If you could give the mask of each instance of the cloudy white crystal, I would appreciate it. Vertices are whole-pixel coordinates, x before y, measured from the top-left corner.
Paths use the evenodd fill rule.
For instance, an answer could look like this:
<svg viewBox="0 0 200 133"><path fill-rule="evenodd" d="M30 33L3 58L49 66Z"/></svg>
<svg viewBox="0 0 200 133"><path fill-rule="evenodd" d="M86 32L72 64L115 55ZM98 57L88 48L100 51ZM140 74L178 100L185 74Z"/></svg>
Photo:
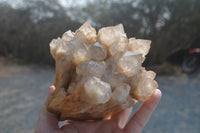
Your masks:
<svg viewBox="0 0 200 133"><path fill-rule="evenodd" d="M90 79L85 82L84 87L84 98L88 103L93 104L103 104L107 102L111 97L111 88L109 84L100 80L100 79L95 77L91 77Z"/></svg>
<svg viewBox="0 0 200 133"><path fill-rule="evenodd" d="M131 89L129 85L124 83L121 84L117 87L115 89L112 94L112 99L118 101L118 102L122 102L126 101L129 95L130 89Z"/></svg>
<svg viewBox="0 0 200 133"><path fill-rule="evenodd" d="M149 51L151 42L150 40L144 40L140 39L130 38L129 41L128 50L131 51L138 53L141 53L143 56L144 58L145 56Z"/></svg>
<svg viewBox="0 0 200 133"><path fill-rule="evenodd" d="M118 72L127 76L127 77L131 77L132 76L138 72L141 66L142 62L141 54L137 54L133 52L132 53L129 51L127 52L121 57L117 63L117 66L116 64Z"/></svg>
<svg viewBox="0 0 200 133"><path fill-rule="evenodd" d="M95 60L99 61L104 60L107 56L107 48L106 47L102 45L97 42L93 44L90 48L92 59Z"/></svg>

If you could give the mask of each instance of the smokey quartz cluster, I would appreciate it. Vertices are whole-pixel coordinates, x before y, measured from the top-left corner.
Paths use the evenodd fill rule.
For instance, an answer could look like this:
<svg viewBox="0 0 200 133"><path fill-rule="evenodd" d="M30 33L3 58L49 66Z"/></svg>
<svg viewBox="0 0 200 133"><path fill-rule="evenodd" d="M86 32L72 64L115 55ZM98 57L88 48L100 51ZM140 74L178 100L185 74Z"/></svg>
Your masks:
<svg viewBox="0 0 200 133"><path fill-rule="evenodd" d="M70 31L65 32L61 38L53 39L50 44L50 50L52 55L56 62L56 67L55 84L56 90L54 96L51 98L47 108L48 110L57 114L61 120L71 119L76 120L92 120L101 119L108 115L113 115L126 108L133 106L138 101L144 101L151 97L158 86L157 82L154 79L156 74L152 71L146 71L144 67L141 66L150 48L151 41L133 38L128 39L125 32L122 24L114 26L106 27L100 29L97 35L95 29L87 22L74 32Z"/></svg>

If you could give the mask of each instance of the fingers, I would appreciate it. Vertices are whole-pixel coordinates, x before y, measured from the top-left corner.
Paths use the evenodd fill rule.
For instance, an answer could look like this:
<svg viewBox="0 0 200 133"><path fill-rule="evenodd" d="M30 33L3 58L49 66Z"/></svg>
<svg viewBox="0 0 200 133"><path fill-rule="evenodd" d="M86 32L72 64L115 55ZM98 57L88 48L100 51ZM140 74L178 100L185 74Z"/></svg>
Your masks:
<svg viewBox="0 0 200 133"><path fill-rule="evenodd" d="M47 96L45 101L43 105L42 105L40 110L39 115L38 121L47 123L52 126L58 126L58 117L54 114L48 111L47 109L47 105L50 99L54 94L55 90L55 87L53 86L52 85L49 89L49 91L48 96Z"/></svg>
<svg viewBox="0 0 200 133"><path fill-rule="evenodd" d="M54 94L55 90L55 86L51 86L49 87L49 91L48 95L45 100L45 105L47 106L48 103L50 99Z"/></svg>
<svg viewBox="0 0 200 133"><path fill-rule="evenodd" d="M104 117L103 120L110 120L111 119L111 115L108 115Z"/></svg>
<svg viewBox="0 0 200 133"><path fill-rule="evenodd" d="M128 108L113 116L112 119L113 122L117 123L118 127L122 129L123 129L126 124L126 122L127 122L130 115L132 111L132 107L131 107L129 108Z"/></svg>
<svg viewBox="0 0 200 133"><path fill-rule="evenodd" d="M62 126L61 129L63 131L67 133L79 133L78 129L72 124L66 124Z"/></svg>
<svg viewBox="0 0 200 133"><path fill-rule="evenodd" d="M137 112L134 115L130 120L127 125L126 124L125 131L128 133L139 133L141 132L148 121L152 113L155 109L161 98L161 91L157 89L153 96L148 100L144 102Z"/></svg>
<svg viewBox="0 0 200 133"><path fill-rule="evenodd" d="M47 110L47 106L50 99L54 94L55 90L55 86L51 86L50 85L49 90L48 96L47 96L45 101L43 110L40 111L43 111L41 112L45 114L42 114L46 116L44 117L48 117L46 118L56 120L58 119L56 115L52 113Z"/></svg>

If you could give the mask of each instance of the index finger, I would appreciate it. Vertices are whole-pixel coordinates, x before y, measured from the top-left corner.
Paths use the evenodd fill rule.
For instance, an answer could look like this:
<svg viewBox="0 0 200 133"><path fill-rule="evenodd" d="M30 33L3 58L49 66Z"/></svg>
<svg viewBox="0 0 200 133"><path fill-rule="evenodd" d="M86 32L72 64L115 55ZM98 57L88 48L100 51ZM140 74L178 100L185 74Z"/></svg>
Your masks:
<svg viewBox="0 0 200 133"><path fill-rule="evenodd" d="M152 113L155 109L159 102L161 98L161 94L162 95L160 90L158 89L157 89L153 96L148 100L144 102L140 108L138 110L133 116L128 123L124 129L126 133L139 133L141 132L148 121Z"/></svg>

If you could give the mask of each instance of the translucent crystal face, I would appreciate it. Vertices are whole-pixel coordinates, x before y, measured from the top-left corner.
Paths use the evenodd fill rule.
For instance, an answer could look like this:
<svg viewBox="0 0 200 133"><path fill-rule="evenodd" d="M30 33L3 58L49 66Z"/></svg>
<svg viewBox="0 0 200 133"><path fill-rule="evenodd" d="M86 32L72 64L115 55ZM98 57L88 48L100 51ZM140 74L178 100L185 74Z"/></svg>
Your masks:
<svg viewBox="0 0 200 133"><path fill-rule="evenodd" d="M144 40L140 39L130 38L129 41L128 50L138 53L140 53L144 56L142 57L145 57L149 51L151 42L150 40Z"/></svg>
<svg viewBox="0 0 200 133"><path fill-rule="evenodd" d="M115 89L112 94L112 99L116 100L117 101L122 103L126 101L128 96L129 96L130 90L130 86L127 84L123 83L121 84L117 87Z"/></svg>
<svg viewBox="0 0 200 133"><path fill-rule="evenodd" d="M92 59L95 60L99 61L104 60L107 56L107 48L106 47L102 45L97 42L93 44L90 48Z"/></svg>
<svg viewBox="0 0 200 133"><path fill-rule="evenodd" d="M76 67L76 70L77 76L88 77L93 76L99 78L101 78L103 75L106 68L106 65L104 61L89 61L87 62L86 62Z"/></svg>
<svg viewBox="0 0 200 133"><path fill-rule="evenodd" d="M128 51L119 59L118 63L117 61L117 66L118 72L119 72L127 76L128 77L130 77L136 74L139 70L141 66L142 62L141 54L136 53Z"/></svg>
<svg viewBox="0 0 200 133"><path fill-rule="evenodd" d="M86 81L84 85L84 89L83 94L85 94L84 96L84 100L85 100L90 104L94 104L98 105L99 104L103 104L109 101L110 98L112 93L111 90L110 84L105 82L101 81L101 79L94 77L89 78L87 81Z"/></svg>
<svg viewBox="0 0 200 133"><path fill-rule="evenodd" d="M56 91L54 96L50 100L48 106L48 110L57 114L60 116L60 120L71 119L81 120L96 119L101 119L109 114L114 114L125 108L131 107L137 100L144 101L151 97L158 86L156 81L154 79L156 74L152 71L146 71L145 68L141 67L146 55L150 48L151 41L132 38L128 39L121 23L115 26L105 27L99 30L98 35L95 30L89 23L85 22L79 29L74 32L70 31L65 32L61 38L53 39L50 44L50 50L52 55L56 62L56 68L55 83Z"/></svg>

